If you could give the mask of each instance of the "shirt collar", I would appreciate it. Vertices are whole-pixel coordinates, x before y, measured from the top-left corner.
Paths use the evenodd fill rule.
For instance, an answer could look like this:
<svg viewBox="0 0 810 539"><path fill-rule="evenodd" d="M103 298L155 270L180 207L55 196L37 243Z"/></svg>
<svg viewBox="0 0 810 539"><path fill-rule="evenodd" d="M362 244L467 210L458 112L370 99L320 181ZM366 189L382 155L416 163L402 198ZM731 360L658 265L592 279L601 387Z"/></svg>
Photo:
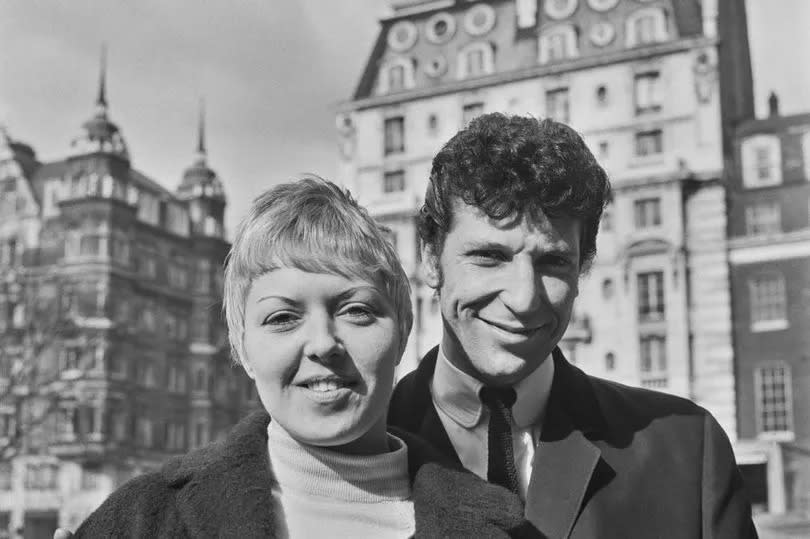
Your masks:
<svg viewBox="0 0 810 539"><path fill-rule="evenodd" d="M435 404L448 416L464 428L473 428L481 421L484 408L479 397L479 391L484 385L481 381L462 371L449 361L440 346L438 353L438 358L432 381L432 391ZM550 392L554 374L554 359L550 356L528 376L513 386L517 395L517 399L512 409L513 418L516 426L522 429L538 423L542 420Z"/></svg>

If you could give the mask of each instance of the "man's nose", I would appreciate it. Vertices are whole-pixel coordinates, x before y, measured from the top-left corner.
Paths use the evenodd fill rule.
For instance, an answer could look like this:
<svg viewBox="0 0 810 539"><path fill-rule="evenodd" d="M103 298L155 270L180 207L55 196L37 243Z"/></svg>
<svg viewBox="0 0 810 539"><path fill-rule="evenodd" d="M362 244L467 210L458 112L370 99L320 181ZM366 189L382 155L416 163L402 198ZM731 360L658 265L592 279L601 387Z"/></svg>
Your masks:
<svg viewBox="0 0 810 539"><path fill-rule="evenodd" d="M513 266L508 278L508 282L504 283L504 287L502 295L502 300L507 307L514 315L522 317L530 317L535 314L542 301L542 286L539 272L531 260L512 260Z"/></svg>
<svg viewBox="0 0 810 539"><path fill-rule="evenodd" d="M311 360L323 363L327 363L339 357L344 351L344 347L335 330L335 324L331 317L319 315L313 317L308 321L307 328L306 341L304 347L304 355Z"/></svg>

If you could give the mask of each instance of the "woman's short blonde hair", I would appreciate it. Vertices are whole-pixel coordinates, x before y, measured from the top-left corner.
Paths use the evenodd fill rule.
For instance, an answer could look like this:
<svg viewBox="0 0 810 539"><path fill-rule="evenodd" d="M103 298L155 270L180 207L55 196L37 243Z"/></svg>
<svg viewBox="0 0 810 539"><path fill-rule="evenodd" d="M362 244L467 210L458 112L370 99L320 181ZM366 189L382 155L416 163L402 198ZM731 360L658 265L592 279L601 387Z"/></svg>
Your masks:
<svg viewBox="0 0 810 539"><path fill-rule="evenodd" d="M223 306L228 327L230 343L234 360L243 363L243 339L245 327L245 303L253 280L274 269L290 267L313 273L328 273L350 278L358 278L372 283L387 295L395 309L403 353L413 323L409 282L394 249L367 211L356 202L349 192L315 175L306 175L297 180L279 185L264 192L254 200L246 216L239 225L225 265Z"/></svg>

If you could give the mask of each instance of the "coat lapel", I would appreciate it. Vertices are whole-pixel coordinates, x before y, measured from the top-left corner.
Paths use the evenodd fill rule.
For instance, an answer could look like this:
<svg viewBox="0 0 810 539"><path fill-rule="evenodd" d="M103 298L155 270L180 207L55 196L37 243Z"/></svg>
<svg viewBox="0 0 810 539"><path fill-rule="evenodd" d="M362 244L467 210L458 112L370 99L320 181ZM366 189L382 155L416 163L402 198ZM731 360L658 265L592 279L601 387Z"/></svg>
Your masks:
<svg viewBox="0 0 810 539"><path fill-rule="evenodd" d="M170 485L177 489L177 509L192 537L275 537L277 529L272 510L273 504L271 488L274 482L267 455L266 427L270 417L262 410L252 414L238 424L224 441L191 453L163 469Z"/></svg>
<svg viewBox="0 0 810 539"><path fill-rule="evenodd" d="M601 428L602 420L586 376L567 362L558 348L554 350L553 356L555 363L555 373L540 442L535 452L532 474L525 509L527 519L549 538L565 538L569 536L589 494L593 492L592 477L600 461L601 450L588 439L588 435Z"/></svg>

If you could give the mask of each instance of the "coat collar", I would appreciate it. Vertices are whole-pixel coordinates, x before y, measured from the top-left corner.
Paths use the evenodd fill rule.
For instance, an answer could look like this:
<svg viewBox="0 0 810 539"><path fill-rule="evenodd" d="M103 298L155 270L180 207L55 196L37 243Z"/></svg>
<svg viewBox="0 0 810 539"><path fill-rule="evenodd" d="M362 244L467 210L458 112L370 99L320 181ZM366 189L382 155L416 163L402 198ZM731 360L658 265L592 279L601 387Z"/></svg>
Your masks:
<svg viewBox="0 0 810 539"><path fill-rule="evenodd" d="M568 537L582 508L588 500L611 476L612 471L601 457L601 450L590 440L599 439L608 429L586 374L566 360L558 347L552 353L555 371L539 444L535 453L529 491L525 506L525 516L545 537L556 538ZM442 451L458 462L458 457L433 405L428 405L425 410L418 433L432 442ZM429 390L431 378L435 369L438 351L437 346L425 356L414 374L412 400L424 406L432 403Z"/></svg>
<svg viewBox="0 0 810 539"><path fill-rule="evenodd" d="M275 483L267 451L267 428L270 418L264 410L259 410L244 419L234 428L226 439L170 461L164 466L162 472L169 486L177 490L176 499L177 510L191 537L276 537L277 524L272 508L274 504L271 488ZM519 537L533 537L535 532L524 516L522 504L517 496L502 487L485 482L419 438L403 430L391 430L407 444L416 524L416 537L456 536Z"/></svg>

